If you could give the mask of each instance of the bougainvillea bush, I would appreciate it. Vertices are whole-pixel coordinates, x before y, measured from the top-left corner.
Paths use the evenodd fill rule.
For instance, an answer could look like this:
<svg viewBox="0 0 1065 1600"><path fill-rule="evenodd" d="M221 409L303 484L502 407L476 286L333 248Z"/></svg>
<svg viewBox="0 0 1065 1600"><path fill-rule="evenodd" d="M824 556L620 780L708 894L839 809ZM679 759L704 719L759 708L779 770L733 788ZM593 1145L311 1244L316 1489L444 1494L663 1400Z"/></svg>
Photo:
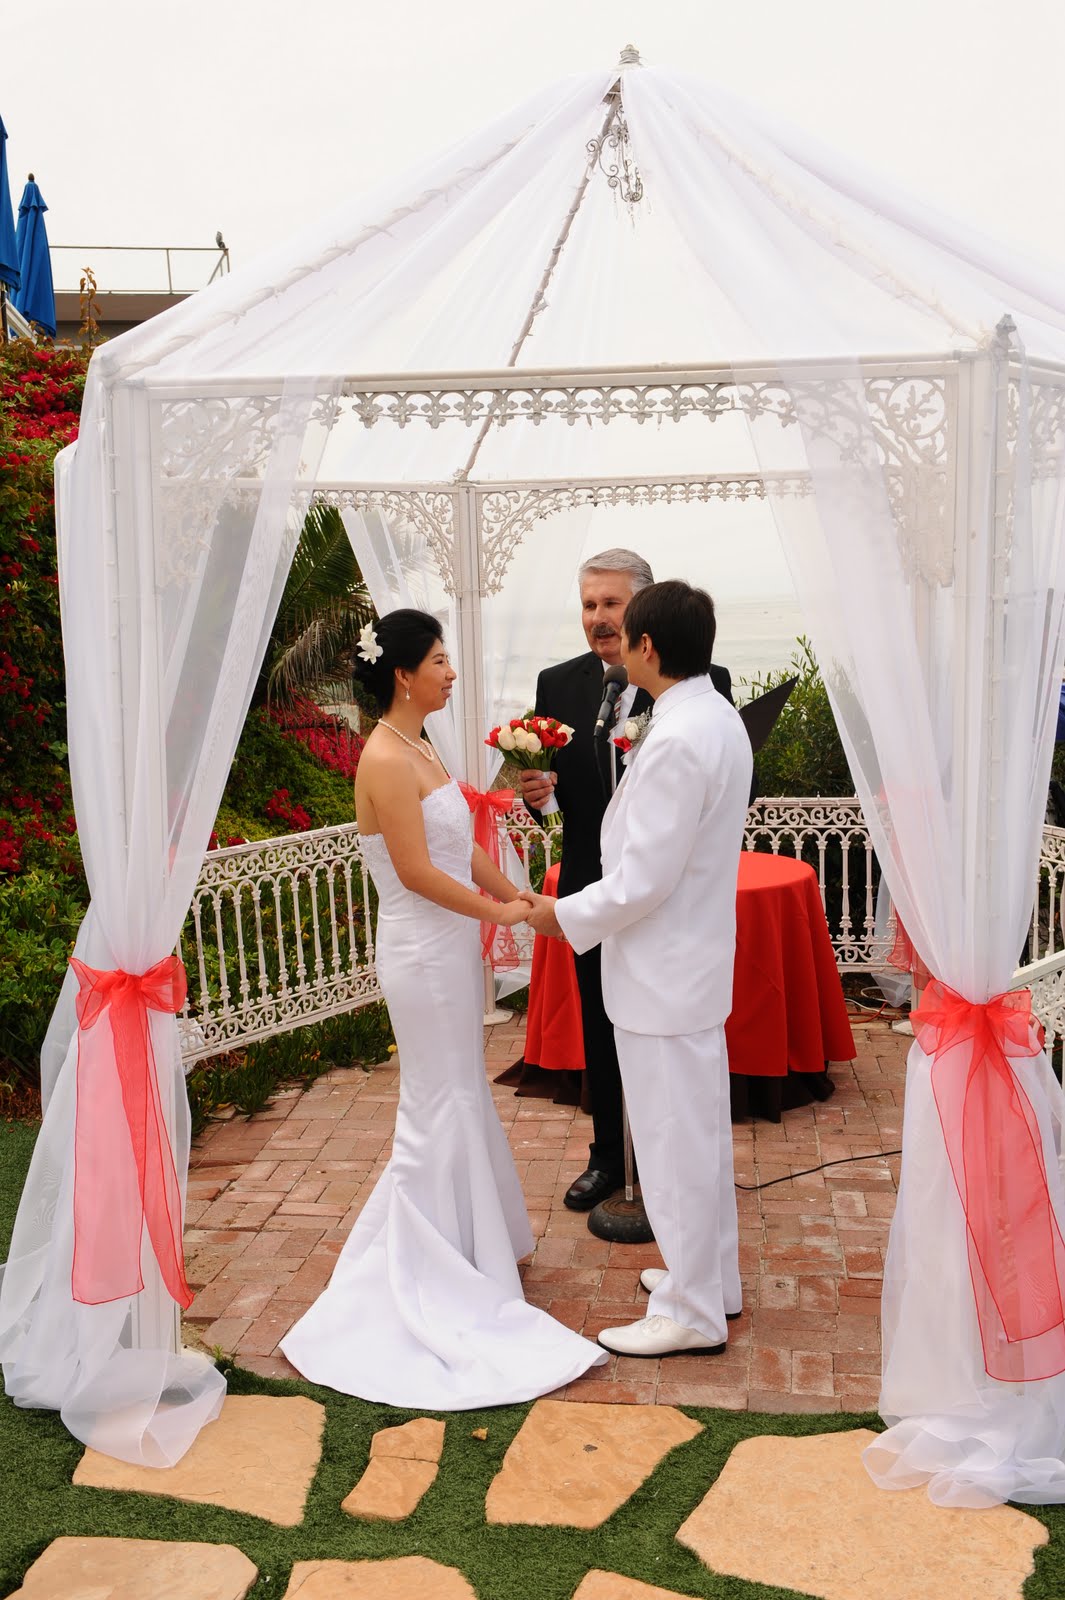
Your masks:
<svg viewBox="0 0 1065 1600"><path fill-rule="evenodd" d="M15 1072L35 1077L40 1043L87 899L75 828L66 761L65 691L59 615L52 477L55 454L75 437L87 364L84 354L17 340L0 349L0 1085Z"/></svg>

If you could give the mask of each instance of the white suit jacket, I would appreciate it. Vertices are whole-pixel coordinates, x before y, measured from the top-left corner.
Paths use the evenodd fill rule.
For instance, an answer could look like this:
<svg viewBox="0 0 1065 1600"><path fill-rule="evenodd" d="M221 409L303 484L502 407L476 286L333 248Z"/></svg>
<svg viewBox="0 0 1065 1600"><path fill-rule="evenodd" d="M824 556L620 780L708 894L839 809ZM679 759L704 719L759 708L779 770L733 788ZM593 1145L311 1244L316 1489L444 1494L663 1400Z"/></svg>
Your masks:
<svg viewBox="0 0 1065 1600"><path fill-rule="evenodd" d="M578 955L601 943L603 1004L611 1021L626 1031L659 1036L695 1033L723 1023L731 1011L738 862L751 784L752 756L749 738L738 712L718 693L708 675L683 680L663 692L656 702L651 724L603 818L601 880L557 902L558 922Z"/></svg>

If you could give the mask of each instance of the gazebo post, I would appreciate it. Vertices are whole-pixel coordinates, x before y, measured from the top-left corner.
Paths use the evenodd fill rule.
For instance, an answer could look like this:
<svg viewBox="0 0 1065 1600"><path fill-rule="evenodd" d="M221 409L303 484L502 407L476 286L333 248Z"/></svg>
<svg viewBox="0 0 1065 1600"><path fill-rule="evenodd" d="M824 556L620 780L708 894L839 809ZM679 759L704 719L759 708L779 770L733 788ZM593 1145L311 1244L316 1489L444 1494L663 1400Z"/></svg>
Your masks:
<svg viewBox="0 0 1065 1600"><path fill-rule="evenodd" d="M133 476L136 462L148 461L153 484L155 459L150 423L144 412L137 416L135 398L125 389L116 389L108 396L108 421L111 437L108 466L115 579L113 650L125 731L121 750L115 752L123 771L123 824L128 844L134 785L138 775L130 768L128 756L136 747L135 727L139 709L139 693L124 693L123 683L140 684L155 697L159 715L142 719L138 732L144 737L152 729L160 746L158 759L141 761L141 776L153 784L153 812L161 828L165 828L163 786L165 766L161 696L162 671L155 583L150 584L152 630L148 638L146 609L140 598L146 587L138 583L137 568L146 561L155 562L154 541L143 539ZM130 1342L133 1349L165 1350L177 1355L181 1348L181 1314L165 1286L146 1227L141 1240L141 1265L144 1287L130 1302ZM169 1063L157 1063L159 1097L168 1136L174 1136L175 1094ZM139 609L140 629L119 614L120 597L133 598ZM130 448L119 450L119 434ZM159 860L165 860L165 849L160 843ZM116 468L124 466L122 482ZM165 883L160 883L160 895L165 894Z"/></svg>
<svg viewBox="0 0 1065 1600"><path fill-rule="evenodd" d="M481 619L482 569L480 530L480 507L478 491L464 482L455 489L454 526L454 583L459 671L462 688L462 738L467 780L475 789L482 790L487 786L487 765L482 724L484 701L484 673ZM489 1023L509 1020L510 1013L496 1006L493 968L488 961L483 965L485 1022Z"/></svg>

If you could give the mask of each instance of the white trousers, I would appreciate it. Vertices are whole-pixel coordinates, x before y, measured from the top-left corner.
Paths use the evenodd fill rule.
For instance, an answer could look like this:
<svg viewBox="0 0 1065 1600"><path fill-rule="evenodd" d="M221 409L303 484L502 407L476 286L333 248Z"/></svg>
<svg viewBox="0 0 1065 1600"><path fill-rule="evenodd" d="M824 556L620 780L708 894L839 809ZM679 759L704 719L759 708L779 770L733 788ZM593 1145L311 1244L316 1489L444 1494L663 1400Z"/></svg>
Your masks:
<svg viewBox="0 0 1065 1600"><path fill-rule="evenodd" d="M694 1034L671 1036L638 1035L615 1027L617 1052L645 1209L668 1273L650 1297L647 1315L663 1315L704 1335L709 1343L721 1343L727 1338L725 1314L741 1310L737 1211L735 1195L728 1068L724 1029L723 1025Z"/></svg>

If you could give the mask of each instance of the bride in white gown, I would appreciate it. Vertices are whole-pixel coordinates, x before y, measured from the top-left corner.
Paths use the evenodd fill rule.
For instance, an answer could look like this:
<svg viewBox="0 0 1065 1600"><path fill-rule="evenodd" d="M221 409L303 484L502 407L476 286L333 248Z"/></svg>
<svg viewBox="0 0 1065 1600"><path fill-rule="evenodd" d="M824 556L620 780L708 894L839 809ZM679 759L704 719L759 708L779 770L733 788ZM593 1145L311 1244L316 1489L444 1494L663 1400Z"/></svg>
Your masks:
<svg viewBox="0 0 1065 1600"><path fill-rule="evenodd" d="M606 1358L605 1352L524 1301L516 1263L534 1244L514 1163L485 1078L480 920L511 926L525 917L517 890L472 839L468 803L421 733L424 718L445 705L455 678L434 617L405 609L381 617L357 674L381 706L381 716L360 757L354 795L363 851L379 896L375 963L399 1048L400 1094L391 1160L351 1231L328 1287L280 1344L285 1356L306 1378L346 1393L399 1406L437 1410L473 1409L527 1399L555 1390Z"/></svg>

